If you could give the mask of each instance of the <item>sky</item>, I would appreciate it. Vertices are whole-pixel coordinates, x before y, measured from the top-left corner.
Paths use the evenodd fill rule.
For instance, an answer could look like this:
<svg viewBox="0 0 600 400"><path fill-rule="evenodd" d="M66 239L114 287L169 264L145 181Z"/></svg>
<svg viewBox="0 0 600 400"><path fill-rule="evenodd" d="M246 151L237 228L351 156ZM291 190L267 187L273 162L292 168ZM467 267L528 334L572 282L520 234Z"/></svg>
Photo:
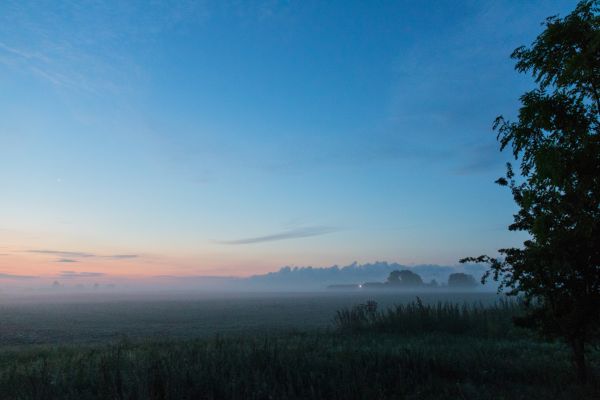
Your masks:
<svg viewBox="0 0 600 400"><path fill-rule="evenodd" d="M283 1L138 1L3 1L0 9L0 281L16 284L36 277L68 279L199 275L246 276L276 270L284 265L315 266L384 260L408 265L429 264L455 265L459 259L521 244L526 235L507 231L516 208L508 191L492 182L503 174L509 155L500 153L491 124L497 115L515 118L521 93L533 87L530 77L514 72L511 50L535 39L546 16L566 14L575 7L575 1Z"/></svg>

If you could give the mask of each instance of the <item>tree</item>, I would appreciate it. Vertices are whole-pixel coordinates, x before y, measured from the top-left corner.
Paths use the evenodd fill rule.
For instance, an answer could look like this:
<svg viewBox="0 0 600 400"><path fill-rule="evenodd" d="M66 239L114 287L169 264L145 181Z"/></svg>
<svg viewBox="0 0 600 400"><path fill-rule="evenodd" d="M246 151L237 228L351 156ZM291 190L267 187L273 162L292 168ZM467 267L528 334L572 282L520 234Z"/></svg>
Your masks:
<svg viewBox="0 0 600 400"><path fill-rule="evenodd" d="M408 270L403 270L399 271L397 270L390 273L387 279L387 283L391 285L395 285L407 287L412 287L424 285L422 279L418 274Z"/></svg>
<svg viewBox="0 0 600 400"><path fill-rule="evenodd" d="M580 2L572 13L561 19L555 16L547 18L544 30L529 47L518 47L511 56L516 62L516 70L522 73L531 73L538 87L522 95L517 123L498 117L494 123L501 149L510 148L515 159L520 165L520 177L515 173L511 164L507 164L507 176L496 180L498 184L509 187L519 208L509 230L529 232L529 237L520 248L499 249L500 258L484 256L466 258L460 262L487 262L491 267L482 280L493 277L508 294L522 296L528 309L527 315L515 322L537 330L546 336L564 339L571 347L578 377L582 383L587 380L586 345L598 337L600 325L600 20L598 0Z"/></svg>
<svg viewBox="0 0 600 400"><path fill-rule="evenodd" d="M477 282L473 276L469 274L461 273L453 273L449 275L448 282L448 287L457 288L473 288L477 286Z"/></svg>

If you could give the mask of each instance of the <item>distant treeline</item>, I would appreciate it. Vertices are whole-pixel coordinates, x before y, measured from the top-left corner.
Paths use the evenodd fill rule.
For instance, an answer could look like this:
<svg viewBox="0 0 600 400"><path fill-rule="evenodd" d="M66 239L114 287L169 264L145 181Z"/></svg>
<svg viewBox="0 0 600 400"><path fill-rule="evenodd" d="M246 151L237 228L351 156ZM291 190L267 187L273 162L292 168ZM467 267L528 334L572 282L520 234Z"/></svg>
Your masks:
<svg viewBox="0 0 600 400"><path fill-rule="evenodd" d="M457 274L464 274L472 276L477 282L485 270L483 266L476 265L456 266L428 265L406 266L400 263L377 262L364 264L353 263L345 266L315 267L296 267L286 266L275 272L250 277L244 280L247 284L259 286L259 285L288 287L301 286L323 288L332 285L356 285L363 282L369 285L382 284L395 271L409 271L419 276L422 281L431 283L450 284L450 276Z"/></svg>
<svg viewBox="0 0 600 400"><path fill-rule="evenodd" d="M435 289L439 288L462 289L474 289L481 285L477 281L473 275L458 272L452 273L448 276L447 282L439 283L434 278L426 284L420 275L410 270L405 269L403 270L395 270L391 272L385 282L367 282L359 284L339 284L329 285L328 288L333 289Z"/></svg>

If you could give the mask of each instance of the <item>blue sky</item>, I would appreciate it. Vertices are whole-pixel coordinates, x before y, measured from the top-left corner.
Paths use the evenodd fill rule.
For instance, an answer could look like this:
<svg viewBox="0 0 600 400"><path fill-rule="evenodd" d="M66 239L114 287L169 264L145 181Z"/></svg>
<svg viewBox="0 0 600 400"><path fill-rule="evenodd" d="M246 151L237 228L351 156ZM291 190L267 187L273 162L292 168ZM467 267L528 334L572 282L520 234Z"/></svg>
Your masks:
<svg viewBox="0 0 600 400"><path fill-rule="evenodd" d="M52 273L60 270L54 252L103 254L102 263L92 266L102 273L247 275L289 265L323 265L386 260L409 264L428 263L455 264L459 258L519 244L525 236L505 231L515 209L509 192L493 184L508 157L499 153L491 125L496 115L515 116L520 94L532 86L530 78L516 74L509 56L514 47L533 42L546 16L569 13L575 1L309 2L32 2L7 0L0 3L0 208L0 273ZM124 260L109 255L137 255Z"/></svg>

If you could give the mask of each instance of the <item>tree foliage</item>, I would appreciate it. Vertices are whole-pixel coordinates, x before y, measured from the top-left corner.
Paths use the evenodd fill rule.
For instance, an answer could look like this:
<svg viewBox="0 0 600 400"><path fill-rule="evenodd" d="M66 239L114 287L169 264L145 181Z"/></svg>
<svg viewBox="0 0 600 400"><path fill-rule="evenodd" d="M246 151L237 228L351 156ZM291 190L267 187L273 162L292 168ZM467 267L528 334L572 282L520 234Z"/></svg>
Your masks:
<svg viewBox="0 0 600 400"><path fill-rule="evenodd" d="M448 287L455 288L472 288L477 286L478 284L474 277L472 275L463 273L454 273L449 275L448 282Z"/></svg>
<svg viewBox="0 0 600 400"><path fill-rule="evenodd" d="M498 116L494 124L501 150L510 149L519 167L519 175L508 163L506 176L497 180L498 184L509 187L519 208L509 229L513 231L527 231L530 236L521 248L502 248L498 259L486 256L465 258L460 262L487 262L491 267L484 279L492 277L510 294L522 296L529 307L530 313L519 322L548 336L562 338L571 344L580 379L586 380L585 344L597 338L600 322L600 17L598 0L580 2L572 13L563 18L549 17L544 24L545 28L530 47L518 47L511 56L516 62L516 70L533 76L538 87L520 96L521 106L515 123Z"/></svg>
<svg viewBox="0 0 600 400"><path fill-rule="evenodd" d="M423 284L422 278L417 274L411 271L407 270L397 270L390 273L387 279L387 283L391 285L395 285L409 287L422 286Z"/></svg>

